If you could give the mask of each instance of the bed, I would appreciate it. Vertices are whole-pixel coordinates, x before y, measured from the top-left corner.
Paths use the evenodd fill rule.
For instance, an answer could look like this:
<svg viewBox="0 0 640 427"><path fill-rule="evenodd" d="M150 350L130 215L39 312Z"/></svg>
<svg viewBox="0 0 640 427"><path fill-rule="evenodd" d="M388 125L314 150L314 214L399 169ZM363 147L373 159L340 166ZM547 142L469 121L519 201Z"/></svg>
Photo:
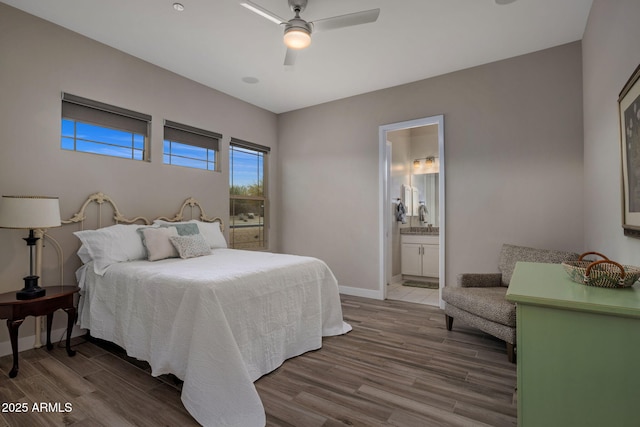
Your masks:
<svg viewBox="0 0 640 427"><path fill-rule="evenodd" d="M123 224L124 216L117 219L118 224L110 227L74 232L83 244L78 254L85 262L76 273L81 289L78 323L95 337L112 342L124 348L130 356L149 362L154 376L170 373L183 380L182 401L189 413L201 424L207 426L262 426L266 423L263 405L252 382L279 366L287 359L322 347L322 337L347 333L352 328L343 321L337 282L327 264L315 258L264 252L228 249L220 239L222 223L219 219L209 220L196 202L202 213L198 220L183 221L184 206L174 218L145 225ZM173 236L182 225L192 231L195 223L202 232L200 237L189 240L204 240L209 247L200 256L163 258L153 261L140 259L134 233L141 241L149 260L154 255L153 236L169 232L155 229L169 229ZM120 215L114 203L115 218ZM74 218L83 218L85 214L79 213ZM119 259L115 252L125 252Z"/></svg>

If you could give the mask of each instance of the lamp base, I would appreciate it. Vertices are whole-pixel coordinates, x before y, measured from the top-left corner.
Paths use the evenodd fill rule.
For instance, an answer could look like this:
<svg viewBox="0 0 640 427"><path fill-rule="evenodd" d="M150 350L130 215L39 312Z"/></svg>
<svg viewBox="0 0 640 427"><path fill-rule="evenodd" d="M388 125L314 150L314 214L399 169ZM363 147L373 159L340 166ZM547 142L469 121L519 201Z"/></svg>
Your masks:
<svg viewBox="0 0 640 427"><path fill-rule="evenodd" d="M27 276L23 278L25 282L25 287L21 290L16 293L16 298L19 300L26 300L33 299L45 296L47 290L38 286L38 280L39 276Z"/></svg>

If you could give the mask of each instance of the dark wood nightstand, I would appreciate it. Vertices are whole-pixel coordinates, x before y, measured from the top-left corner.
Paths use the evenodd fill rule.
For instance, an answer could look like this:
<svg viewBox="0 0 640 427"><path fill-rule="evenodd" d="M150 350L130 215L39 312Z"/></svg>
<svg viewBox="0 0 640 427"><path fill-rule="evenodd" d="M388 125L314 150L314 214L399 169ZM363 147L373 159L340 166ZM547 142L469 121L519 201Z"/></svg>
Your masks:
<svg viewBox="0 0 640 427"><path fill-rule="evenodd" d="M0 294L0 319L7 319L7 325L9 332L13 355L13 367L9 374L12 379L18 374L18 329L27 316L47 316L47 349L50 350L54 347L51 343L51 329L54 312L59 309L64 310L68 315L67 330L66 349L69 356L75 356L75 351L70 348L71 333L76 316L76 309L74 303L74 294L80 290L77 286L52 286L46 288L46 296L29 300L16 300L16 291Z"/></svg>

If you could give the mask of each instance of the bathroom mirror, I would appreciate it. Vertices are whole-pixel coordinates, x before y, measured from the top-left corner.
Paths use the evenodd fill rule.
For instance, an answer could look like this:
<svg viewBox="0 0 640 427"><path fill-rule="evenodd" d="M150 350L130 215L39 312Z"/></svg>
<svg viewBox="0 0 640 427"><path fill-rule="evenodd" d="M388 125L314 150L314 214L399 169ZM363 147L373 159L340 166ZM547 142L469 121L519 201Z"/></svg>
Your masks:
<svg viewBox="0 0 640 427"><path fill-rule="evenodd" d="M420 174L411 174L411 185L417 189L417 200L412 201L418 215L415 219L415 223L421 226L426 226L430 224L434 227L439 227L439 208L438 204L439 198L439 173L424 173ZM419 214L418 208L423 202L426 209L424 216L424 221L420 221L421 217Z"/></svg>

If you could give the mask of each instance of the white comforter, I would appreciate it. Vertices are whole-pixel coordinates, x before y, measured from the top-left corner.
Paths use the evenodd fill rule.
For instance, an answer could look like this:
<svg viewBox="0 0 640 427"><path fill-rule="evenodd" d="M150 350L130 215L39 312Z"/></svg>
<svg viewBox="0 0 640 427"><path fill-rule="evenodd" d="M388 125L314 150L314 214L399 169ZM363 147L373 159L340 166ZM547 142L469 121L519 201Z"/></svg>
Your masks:
<svg viewBox="0 0 640 427"><path fill-rule="evenodd" d="M138 261L115 264L109 267L104 276L95 275L92 268L83 267L82 277L79 322L80 326L89 330L93 336L113 342L125 348L129 355L149 362L154 376L171 373L183 380L182 400L186 408L197 421L206 426L265 426L264 409L253 383L256 379L280 366L286 359L321 347L322 336L345 334L352 328L343 321L336 279L325 263L315 258L228 249L215 249L210 256L190 259L170 259L156 262Z"/></svg>

